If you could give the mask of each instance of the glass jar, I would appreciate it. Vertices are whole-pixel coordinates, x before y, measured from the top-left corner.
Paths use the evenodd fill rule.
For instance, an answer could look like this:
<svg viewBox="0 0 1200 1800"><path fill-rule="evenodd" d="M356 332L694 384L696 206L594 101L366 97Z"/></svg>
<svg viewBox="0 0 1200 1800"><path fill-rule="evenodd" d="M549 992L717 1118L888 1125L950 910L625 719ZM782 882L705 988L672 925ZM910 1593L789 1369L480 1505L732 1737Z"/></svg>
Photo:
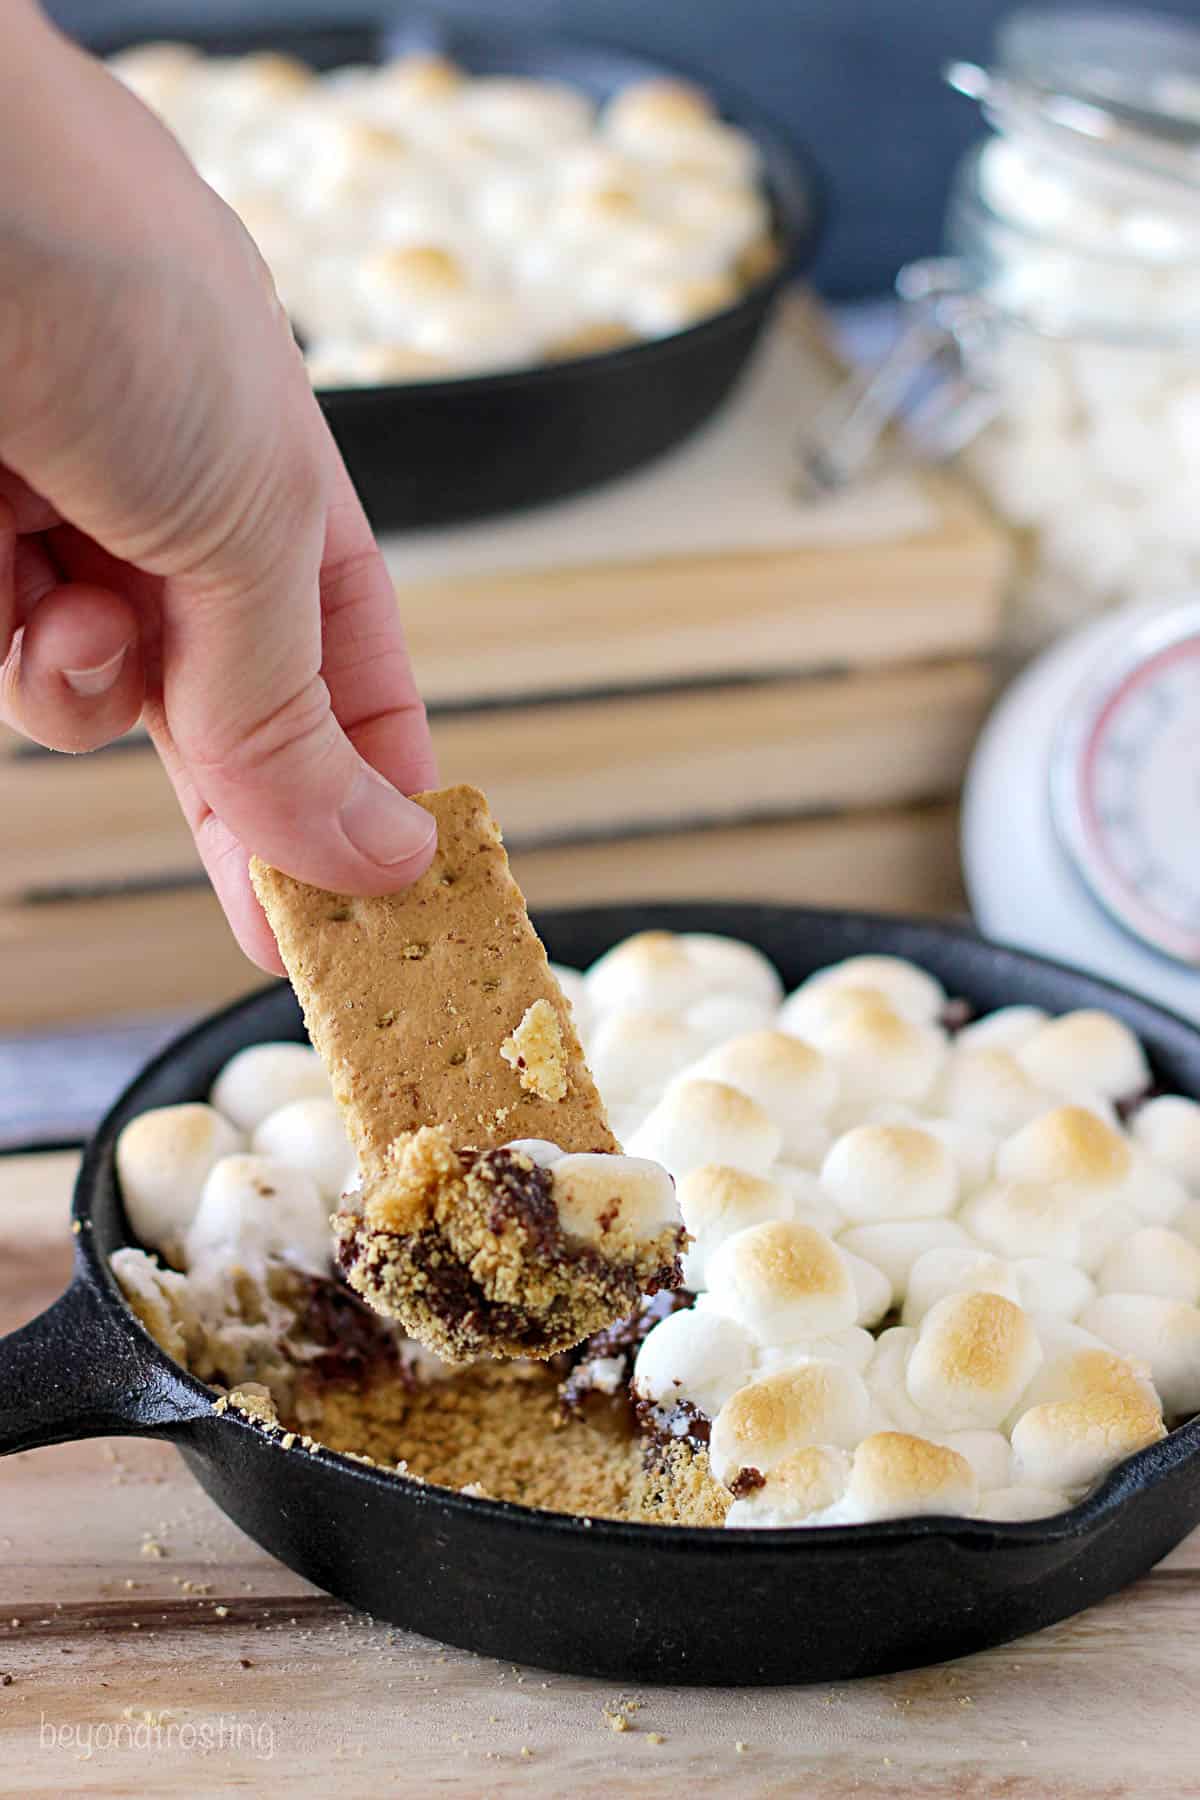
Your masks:
<svg viewBox="0 0 1200 1800"><path fill-rule="evenodd" d="M955 176L946 224L946 256L903 270L897 287L909 304L908 346L935 344L950 380L909 390L908 411L926 448L957 459L1015 535L1018 552L1006 647L1022 656L1093 614L1131 599L1161 596L1200 584L1200 31L1148 15L1059 13L1018 14L998 32L996 69L957 64L946 70L951 84L980 101L993 133L968 154Z"/></svg>

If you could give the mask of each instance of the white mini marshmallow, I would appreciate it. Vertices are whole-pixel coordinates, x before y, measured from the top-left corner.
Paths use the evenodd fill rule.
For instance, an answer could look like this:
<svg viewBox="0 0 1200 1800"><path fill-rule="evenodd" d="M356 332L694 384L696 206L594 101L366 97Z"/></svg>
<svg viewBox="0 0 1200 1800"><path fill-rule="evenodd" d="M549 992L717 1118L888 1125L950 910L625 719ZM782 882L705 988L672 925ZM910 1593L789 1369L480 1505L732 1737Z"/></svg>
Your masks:
<svg viewBox="0 0 1200 1800"><path fill-rule="evenodd" d="M958 1173L958 1187L961 1197L977 1191L989 1183L993 1177L997 1137L991 1130L968 1119L930 1116L893 1103L873 1109L864 1121L854 1120L849 1123L894 1124L914 1126L935 1136L949 1151Z"/></svg>
<svg viewBox="0 0 1200 1800"><path fill-rule="evenodd" d="M907 1365L906 1384L910 1400L942 1430L991 1429L999 1425L1026 1389L1043 1359L1033 1323L1018 1305L989 1291L949 1295L936 1303L924 1318Z"/></svg>
<svg viewBox="0 0 1200 1800"><path fill-rule="evenodd" d="M869 1399L862 1378L841 1363L814 1361L742 1386L724 1405L713 1422L709 1448L710 1467L715 1479L730 1487L741 1469L752 1468L767 1475L786 1455L815 1444L849 1449L860 1442L869 1418Z"/></svg>
<svg viewBox="0 0 1200 1800"><path fill-rule="evenodd" d="M683 1399L712 1419L738 1389L750 1379L754 1364L754 1341L733 1318L694 1308L671 1313L650 1331L638 1351L632 1375L637 1394L663 1406Z"/></svg>
<svg viewBox="0 0 1200 1800"><path fill-rule="evenodd" d="M838 1074L842 1102L849 1107L865 1108L887 1102L918 1103L930 1093L947 1056L947 1039L940 1027L909 1022L874 990L834 985L811 994L803 1008L785 1008L778 1019L779 1027L816 1046L831 1060Z"/></svg>
<svg viewBox="0 0 1200 1800"><path fill-rule="evenodd" d="M919 1335L914 1327L891 1327L881 1333L876 1341L875 1352L864 1374L876 1429L893 1429L920 1434L936 1428L911 1399L907 1386L907 1369Z"/></svg>
<svg viewBox="0 0 1200 1800"><path fill-rule="evenodd" d="M591 1024L590 1004L585 977L581 971L552 961L549 966L570 1008L575 1029L581 1038L587 1038Z"/></svg>
<svg viewBox="0 0 1200 1800"><path fill-rule="evenodd" d="M1027 1485L1011 1485L983 1491L975 1516L980 1519L997 1522L1023 1522L1050 1516L1069 1508L1072 1502L1066 1493L1058 1490Z"/></svg>
<svg viewBox="0 0 1200 1800"><path fill-rule="evenodd" d="M781 1031L766 1030L737 1037L708 1053L689 1073L733 1086L757 1101L783 1131L783 1156L803 1163L820 1156L828 1142L828 1133L823 1123L838 1097L837 1073L820 1051Z"/></svg>
<svg viewBox="0 0 1200 1800"><path fill-rule="evenodd" d="M1117 1200L1098 1213L1084 1218L1080 1226L1078 1246L1075 1255L1077 1266L1090 1277L1095 1278L1105 1259L1114 1247L1141 1228L1143 1222L1137 1213L1123 1200Z"/></svg>
<svg viewBox="0 0 1200 1800"><path fill-rule="evenodd" d="M798 1035L804 1036L803 1023L806 1009L814 996L840 988L869 989L883 996L894 1011L911 1023L929 1024L937 1021L946 1003L946 991L934 977L914 963L894 956L866 954L849 958L815 972L783 1003L781 1028L792 1030L794 1021Z"/></svg>
<svg viewBox="0 0 1200 1800"><path fill-rule="evenodd" d="M1134 1146L1130 1174L1122 1198L1145 1224L1170 1225L1184 1209L1188 1202L1188 1189L1174 1173L1152 1159L1139 1147Z"/></svg>
<svg viewBox="0 0 1200 1800"><path fill-rule="evenodd" d="M221 1070L210 1093L210 1103L243 1132L252 1133L264 1119L295 1099L330 1098L330 1085L317 1053L310 1046L286 1042L254 1044L237 1053Z"/></svg>
<svg viewBox="0 0 1200 1800"><path fill-rule="evenodd" d="M726 1239L708 1260L708 1295L713 1308L740 1322L762 1344L778 1344L801 1341L834 1333L857 1323L860 1307L856 1285L848 1261L832 1240L809 1227L782 1221L772 1221L750 1227Z"/></svg>
<svg viewBox="0 0 1200 1800"><path fill-rule="evenodd" d="M1098 1010L1077 1010L1048 1021L1020 1046L1016 1059L1038 1085L1066 1094L1087 1088L1112 1101L1131 1097L1143 1091L1151 1080L1149 1067L1138 1039L1117 1017Z"/></svg>
<svg viewBox="0 0 1200 1800"><path fill-rule="evenodd" d="M655 1161L632 1156L583 1152L563 1155L551 1164L552 1195L564 1232L592 1244L605 1255L618 1259L631 1255L639 1245L681 1222L674 1182L667 1170Z"/></svg>
<svg viewBox="0 0 1200 1800"><path fill-rule="evenodd" d="M863 1375L875 1356L875 1340L870 1331L860 1326L850 1326L839 1332L798 1343L758 1347L755 1368L755 1376L766 1376L812 1361L835 1361L841 1363ZM699 1304L709 1304L705 1296Z"/></svg>
<svg viewBox="0 0 1200 1800"><path fill-rule="evenodd" d="M1015 1261L1023 1256L1049 1257L1076 1264L1079 1258L1084 1208L1071 1193L1039 1181L1009 1181L996 1184L968 1200L960 1210L959 1220L978 1242L996 1254Z"/></svg>
<svg viewBox="0 0 1200 1800"><path fill-rule="evenodd" d="M639 1102L648 1107L658 1099L674 1076L693 1063L703 1046L682 1015L677 1012L621 1009L605 1014L593 1023L588 1045L588 1061L597 1084L608 1105L621 1106Z"/></svg>
<svg viewBox="0 0 1200 1800"><path fill-rule="evenodd" d="M143 1112L122 1129L116 1145L116 1165L126 1217L133 1233L142 1243L159 1250L173 1263L181 1259L185 1234L198 1205L207 1177L217 1162L243 1148L242 1134L220 1113L203 1103L187 1103Z"/></svg>
<svg viewBox="0 0 1200 1800"><path fill-rule="evenodd" d="M854 1283L858 1303L857 1322L860 1326L875 1327L892 1308L894 1297L892 1286L885 1273L873 1264L839 1245L840 1252Z"/></svg>
<svg viewBox="0 0 1200 1800"><path fill-rule="evenodd" d="M775 1006L754 993L718 992L704 997L686 1007L682 1015L689 1029L705 1048L716 1047L733 1038L768 1029L772 1026L775 1016Z"/></svg>
<svg viewBox="0 0 1200 1800"><path fill-rule="evenodd" d="M1049 1358L1026 1393L1012 1432L1015 1483L1077 1493L1092 1485L1128 1455L1165 1435L1158 1399L1150 1385L1126 1360L1105 1350L1086 1347Z"/></svg>
<svg viewBox="0 0 1200 1800"><path fill-rule="evenodd" d="M777 1009L783 997L782 983L772 962L754 946L738 939L711 933L684 933L681 940L693 967L701 974L705 995L723 994L740 996Z"/></svg>
<svg viewBox="0 0 1200 1800"><path fill-rule="evenodd" d="M783 1160L772 1165L769 1178L787 1194L791 1209L790 1215L798 1222L809 1224L831 1236L836 1236L844 1229L846 1222L840 1209L813 1171Z"/></svg>
<svg viewBox="0 0 1200 1800"><path fill-rule="evenodd" d="M1097 1213L1114 1200L1123 1199L1135 1163L1126 1139L1087 1109L1073 1104L1052 1108L999 1145L996 1157L996 1173L1001 1182L1039 1182L1056 1184L1084 1202L1087 1213Z"/></svg>
<svg viewBox="0 0 1200 1800"><path fill-rule="evenodd" d="M522 1139L512 1141L503 1147L511 1151L528 1156L537 1166L547 1169L551 1168L567 1154L560 1146L548 1140L540 1139Z"/></svg>
<svg viewBox="0 0 1200 1800"><path fill-rule="evenodd" d="M968 1024L955 1036L955 1049L970 1052L978 1050L997 1050L1013 1053L1020 1049L1048 1019L1049 1015L1040 1008L1026 1005L1014 1005L1000 1008Z"/></svg>
<svg viewBox="0 0 1200 1800"><path fill-rule="evenodd" d="M1013 1264L982 1249L945 1247L930 1249L917 1259L912 1268L902 1314L902 1324L917 1327L936 1303L952 1293L987 1292L1000 1295L1020 1305L1018 1283Z"/></svg>
<svg viewBox="0 0 1200 1800"><path fill-rule="evenodd" d="M1192 1306L1200 1305L1200 1249L1176 1231L1158 1227L1143 1227L1115 1244L1106 1256L1098 1271L1097 1284L1100 1293L1148 1294L1183 1301Z"/></svg>
<svg viewBox="0 0 1200 1800"><path fill-rule="evenodd" d="M1074 1320L1095 1295L1095 1285L1082 1269L1061 1259L1049 1257L1024 1257L1011 1264L1016 1276L1018 1302L1025 1311L1038 1317L1053 1316L1069 1322Z"/></svg>
<svg viewBox="0 0 1200 1800"><path fill-rule="evenodd" d="M261 1277L268 1262L278 1261L314 1275L329 1275L332 1243L328 1204L313 1179L295 1167L264 1155L236 1154L220 1160L210 1172L184 1244L188 1271L243 1268Z"/></svg>
<svg viewBox="0 0 1200 1800"><path fill-rule="evenodd" d="M932 1098L940 1113L1004 1136L1039 1117L1053 1105L1053 1098L1033 1081L1008 1050L957 1042Z"/></svg>
<svg viewBox="0 0 1200 1800"><path fill-rule="evenodd" d="M684 1284L695 1291L708 1286L707 1264L725 1240L753 1225L791 1218L793 1210L789 1194L778 1182L725 1165L708 1165L689 1171L678 1184L678 1200L683 1221L692 1241L684 1256Z"/></svg>
<svg viewBox="0 0 1200 1800"><path fill-rule="evenodd" d="M851 1224L945 1217L953 1212L958 1196L957 1172L951 1155L941 1140L917 1127L893 1125L864 1125L848 1131L834 1143L821 1168L821 1181Z"/></svg>
<svg viewBox="0 0 1200 1800"><path fill-rule="evenodd" d="M999 1430L967 1430L942 1435L926 1434L930 1441L961 1456L971 1465L981 1490L1005 1487L1011 1479L1011 1445L1005 1434Z"/></svg>
<svg viewBox="0 0 1200 1800"><path fill-rule="evenodd" d="M1137 1359L1146 1365L1167 1417L1182 1418L1200 1411L1200 1310L1184 1302L1151 1295L1106 1293L1081 1311L1079 1323L1125 1357Z"/></svg>
<svg viewBox="0 0 1200 1800"><path fill-rule="evenodd" d="M255 1130L251 1143L253 1151L299 1168L312 1177L326 1200L335 1201L350 1184L352 1175L357 1174L357 1163L336 1104L329 1098L311 1098L291 1102L269 1115Z"/></svg>
<svg viewBox="0 0 1200 1800"><path fill-rule="evenodd" d="M1194 1100L1178 1096L1161 1096L1147 1102L1136 1111L1131 1124L1131 1131L1135 1140L1148 1156L1174 1174L1193 1193L1200 1193L1200 1105Z"/></svg>
<svg viewBox="0 0 1200 1800"><path fill-rule="evenodd" d="M626 1146L631 1154L661 1162L679 1180L693 1169L708 1163L725 1164L765 1175L779 1155L783 1133L758 1104L738 1089L713 1081L690 1079L673 1084Z"/></svg>
<svg viewBox="0 0 1200 1800"><path fill-rule="evenodd" d="M1200 1247L1200 1199L1188 1202L1172 1222L1172 1229L1184 1237L1195 1246Z"/></svg>
<svg viewBox="0 0 1200 1800"><path fill-rule="evenodd" d="M941 1247L967 1247L971 1242L965 1229L955 1219L907 1220L855 1226L837 1233L838 1242L843 1249L875 1266L889 1280L895 1299L902 1301L907 1291L912 1269L918 1259L928 1250Z"/></svg>
<svg viewBox="0 0 1200 1800"><path fill-rule="evenodd" d="M832 1446L812 1445L788 1455L769 1472L762 1486L733 1501L724 1521L728 1529L797 1527L807 1525L841 1500L849 1480L851 1460L846 1451Z"/></svg>

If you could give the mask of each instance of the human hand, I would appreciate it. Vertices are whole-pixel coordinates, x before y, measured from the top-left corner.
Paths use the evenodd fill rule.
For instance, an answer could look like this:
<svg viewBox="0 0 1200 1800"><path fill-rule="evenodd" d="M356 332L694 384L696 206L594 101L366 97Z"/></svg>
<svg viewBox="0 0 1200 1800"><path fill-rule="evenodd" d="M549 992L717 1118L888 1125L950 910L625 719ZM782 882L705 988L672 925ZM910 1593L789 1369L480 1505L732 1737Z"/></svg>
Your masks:
<svg viewBox="0 0 1200 1800"><path fill-rule="evenodd" d="M61 39L27 0L5 0L0 52L0 717L47 747L75 751L98 748L143 719L165 764L209 875L242 946L264 969L281 970L273 939L247 881L248 852L321 887L374 894L405 886L426 868L435 846L431 817L403 795L437 783L430 737L407 657L391 580L318 407L266 268L239 221L194 172L167 132L98 65Z"/></svg>

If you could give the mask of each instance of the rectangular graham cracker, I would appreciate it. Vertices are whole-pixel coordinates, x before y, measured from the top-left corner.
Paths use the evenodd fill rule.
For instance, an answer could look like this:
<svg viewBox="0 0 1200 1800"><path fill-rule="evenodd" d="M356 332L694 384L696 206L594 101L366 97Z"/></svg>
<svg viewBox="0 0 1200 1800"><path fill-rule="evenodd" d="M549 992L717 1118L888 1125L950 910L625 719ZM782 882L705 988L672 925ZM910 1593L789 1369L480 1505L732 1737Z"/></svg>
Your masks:
<svg viewBox="0 0 1200 1800"><path fill-rule="evenodd" d="M301 1006L312 1042L325 1064L365 1176L378 1169L392 1140L423 1125L444 1124L457 1146L488 1149L526 1136L549 1139L568 1151L618 1151L564 998L533 926L484 795L469 785L414 796L438 821L438 845L432 865L412 887L390 896L362 898L320 890L253 859L250 873ZM517 1056L522 1042L555 1035L541 1006L513 1049L512 1037L539 1000L553 1009L561 1035L562 1098L549 1100L523 1086Z"/></svg>

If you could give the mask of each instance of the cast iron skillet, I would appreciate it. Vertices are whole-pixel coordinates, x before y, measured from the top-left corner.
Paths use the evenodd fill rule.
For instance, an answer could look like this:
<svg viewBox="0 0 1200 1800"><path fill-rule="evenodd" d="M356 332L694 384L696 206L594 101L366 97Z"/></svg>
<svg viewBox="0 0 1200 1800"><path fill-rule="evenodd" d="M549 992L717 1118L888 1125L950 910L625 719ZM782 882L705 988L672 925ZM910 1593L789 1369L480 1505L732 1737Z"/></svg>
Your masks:
<svg viewBox="0 0 1200 1800"><path fill-rule="evenodd" d="M823 185L811 158L702 75L722 113L749 134L761 152L780 256L778 267L748 288L735 304L684 332L605 353L522 370L418 383L324 390L318 396L367 511L377 528L402 529L438 525L548 502L622 475L680 442L710 416L732 386L757 340L782 284L812 260L819 236ZM290 52L320 68L369 61L413 47L438 49L476 74L506 73L562 80L601 101L631 81L678 76L679 70L627 51L504 28L445 20L401 27L341 26L214 34L202 25L191 31L185 15L171 18L162 31L92 39L102 55L159 34L224 54L269 47Z"/></svg>
<svg viewBox="0 0 1200 1800"><path fill-rule="evenodd" d="M352 1604L431 1637L503 1659L624 1681L741 1684L845 1679L962 1655L1028 1633L1087 1607L1149 1569L1200 1520L1200 1419L1130 1459L1090 1499L1058 1518L1014 1525L931 1518L801 1532L682 1529L582 1520L422 1486L324 1451L287 1450L237 1413L214 1414L212 1393L161 1353L125 1304L106 1264L110 1252L129 1240L114 1176L114 1142L124 1122L149 1107L204 1097L219 1068L238 1048L263 1039L304 1037L292 992L279 984L221 1012L173 1044L130 1086L103 1123L86 1152L73 1201L77 1248L73 1284L46 1313L0 1343L0 1453L94 1435L151 1435L171 1440L216 1504L281 1561ZM650 927L725 932L756 944L774 960L789 988L821 964L870 949L916 959L978 1008L1028 1001L1055 1011L1098 1005L1120 1014L1145 1043L1156 1076L1169 1090L1200 1096L1200 1031L1085 974L987 943L966 929L863 915L741 905L670 904L549 912L538 923L552 957L581 966L628 933Z"/></svg>

